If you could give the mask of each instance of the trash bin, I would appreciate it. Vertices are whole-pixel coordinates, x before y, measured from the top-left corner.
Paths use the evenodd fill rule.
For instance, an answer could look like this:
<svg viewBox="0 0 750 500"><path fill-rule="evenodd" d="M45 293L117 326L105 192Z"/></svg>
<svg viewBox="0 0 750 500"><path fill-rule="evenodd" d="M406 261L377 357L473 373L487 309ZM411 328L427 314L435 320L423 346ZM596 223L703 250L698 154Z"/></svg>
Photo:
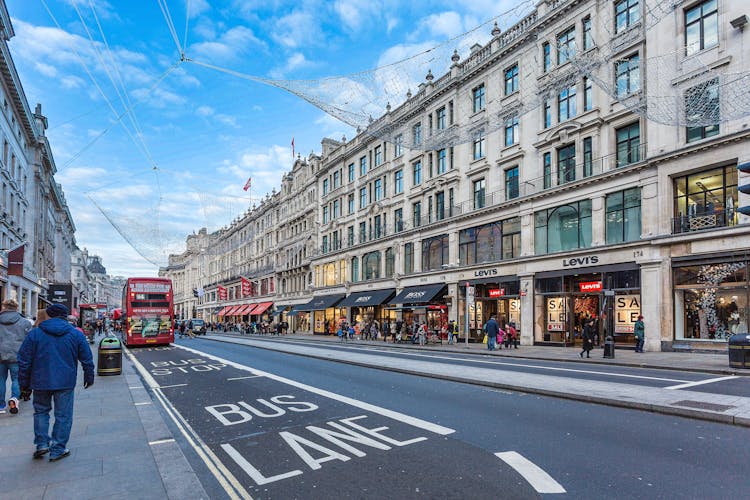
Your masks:
<svg viewBox="0 0 750 500"><path fill-rule="evenodd" d="M120 375L122 371L122 348L120 340L116 337L112 336L106 336L99 343L98 351L97 376Z"/></svg>
<svg viewBox="0 0 750 500"><path fill-rule="evenodd" d="M615 358L615 344L613 336L606 336L604 344L604 353L603 358Z"/></svg>
<svg viewBox="0 0 750 500"><path fill-rule="evenodd" d="M735 368L741 368L750 369L750 334L744 333L742 334L736 334L731 336L728 341L729 366Z"/></svg>

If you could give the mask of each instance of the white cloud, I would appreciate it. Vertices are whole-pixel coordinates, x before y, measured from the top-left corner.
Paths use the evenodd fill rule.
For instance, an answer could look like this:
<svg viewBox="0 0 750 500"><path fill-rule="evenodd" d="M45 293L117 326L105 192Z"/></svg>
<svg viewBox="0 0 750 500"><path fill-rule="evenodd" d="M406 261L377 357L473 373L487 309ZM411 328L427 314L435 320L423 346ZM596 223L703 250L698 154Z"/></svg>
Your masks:
<svg viewBox="0 0 750 500"><path fill-rule="evenodd" d="M196 114L199 116L206 117L210 116L214 114L214 109L209 106L201 106L196 109Z"/></svg>
<svg viewBox="0 0 750 500"><path fill-rule="evenodd" d="M294 52L287 60L285 65L274 69L269 72L269 76L272 78L281 79L289 77L289 73L303 68L307 68L315 66L313 62L308 60L302 52Z"/></svg>
<svg viewBox="0 0 750 500"><path fill-rule="evenodd" d="M211 9L210 4L205 0L191 0L189 3L190 9L188 13L189 18L194 18L199 15Z"/></svg>
<svg viewBox="0 0 750 500"><path fill-rule="evenodd" d="M35 63L35 69L41 74L48 77L57 77L58 73L57 69L53 66L40 62Z"/></svg>
<svg viewBox="0 0 750 500"><path fill-rule="evenodd" d="M235 26L222 34L217 40L200 42L192 45L190 52L200 56L205 57L212 61L223 61L236 59L241 55L246 53L254 48L261 47L265 47L264 43L256 37L252 30L244 26Z"/></svg>
<svg viewBox="0 0 750 500"><path fill-rule="evenodd" d="M439 39L445 39L454 37L464 32L464 23L461 15L454 11L449 11L430 15L420 21L420 26L431 35Z"/></svg>
<svg viewBox="0 0 750 500"><path fill-rule="evenodd" d="M325 33L321 30L319 19L311 12L299 11L295 11L282 17L276 22L274 31L272 35L273 39L285 47L294 49L305 45L318 44Z"/></svg>

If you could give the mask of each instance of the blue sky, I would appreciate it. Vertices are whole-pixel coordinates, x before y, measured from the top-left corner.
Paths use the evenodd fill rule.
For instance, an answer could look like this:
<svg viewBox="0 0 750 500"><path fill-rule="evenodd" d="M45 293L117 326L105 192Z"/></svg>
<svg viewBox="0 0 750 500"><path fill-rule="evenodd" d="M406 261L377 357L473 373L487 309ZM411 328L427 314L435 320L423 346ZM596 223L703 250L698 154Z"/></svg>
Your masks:
<svg viewBox="0 0 750 500"><path fill-rule="evenodd" d="M94 205L92 198L132 241L160 240L157 249L179 248L188 232L229 222L280 183L281 176L292 166L291 138L302 156L319 150L322 137L353 137L351 128L298 97L280 89L187 62L179 64L180 55L161 8L168 8L177 38L187 57L243 74L272 79L306 80L366 70L417 52L466 31L519 3L502 0L411 2L364 0L309 1L183 0L6 0L16 34L9 44L32 110L39 101L49 122L48 135L59 171L55 179L62 185L76 225L78 245L102 256L109 273L124 275L155 275L157 267L139 255ZM241 189L248 177L254 178L250 194Z"/></svg>

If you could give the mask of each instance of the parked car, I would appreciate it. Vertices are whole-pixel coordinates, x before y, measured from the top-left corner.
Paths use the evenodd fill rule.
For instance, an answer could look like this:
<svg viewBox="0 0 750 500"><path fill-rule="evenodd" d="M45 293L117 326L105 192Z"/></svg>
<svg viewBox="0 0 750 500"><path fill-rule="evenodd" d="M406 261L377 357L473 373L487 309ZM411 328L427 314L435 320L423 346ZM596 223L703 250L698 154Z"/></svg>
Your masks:
<svg viewBox="0 0 750 500"><path fill-rule="evenodd" d="M192 324L192 330L194 334L199 335L205 335L206 333L206 325L203 319L193 319L191 320Z"/></svg>

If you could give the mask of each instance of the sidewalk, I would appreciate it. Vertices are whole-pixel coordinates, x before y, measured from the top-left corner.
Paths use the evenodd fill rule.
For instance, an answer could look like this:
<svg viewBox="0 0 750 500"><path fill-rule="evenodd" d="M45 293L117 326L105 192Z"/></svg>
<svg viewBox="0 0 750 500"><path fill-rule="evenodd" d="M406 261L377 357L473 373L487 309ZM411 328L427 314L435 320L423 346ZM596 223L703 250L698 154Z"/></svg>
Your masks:
<svg viewBox="0 0 750 500"><path fill-rule="evenodd" d="M75 392L74 422L68 446L72 455L52 464L46 455L42 460L33 460L33 401L21 402L19 414L0 414L0 499L121 499L208 498L177 444L129 361L123 356L123 375L96 377L94 386L83 390L81 370ZM92 348L96 365L97 350ZM161 440L168 440L162 443L153 443Z"/></svg>

